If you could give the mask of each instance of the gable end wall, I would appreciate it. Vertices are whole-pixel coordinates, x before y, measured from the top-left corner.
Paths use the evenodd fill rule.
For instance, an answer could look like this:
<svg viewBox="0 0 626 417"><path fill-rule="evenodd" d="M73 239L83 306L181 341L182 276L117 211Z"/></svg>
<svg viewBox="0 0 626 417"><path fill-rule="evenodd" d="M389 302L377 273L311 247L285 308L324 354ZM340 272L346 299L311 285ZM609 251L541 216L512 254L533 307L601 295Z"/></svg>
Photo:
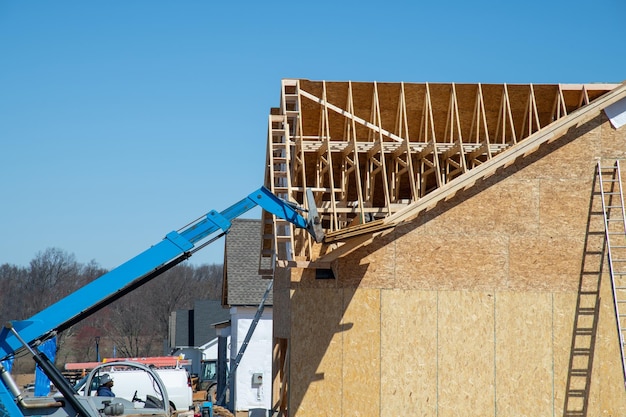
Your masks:
<svg viewBox="0 0 626 417"><path fill-rule="evenodd" d="M315 280L313 270L292 269L277 286L275 321L283 324L281 334L290 341L289 407L291 416L417 415L424 416L554 416L585 407L582 399L567 395L567 389L586 389L587 415L626 415L626 398L608 273L598 274L605 258L597 253L603 249L603 223L594 189L596 159L626 158L626 129L614 130L604 114L538 150L414 219L376 238L372 243L336 261L336 280ZM591 318L579 316L579 327L596 323L595 339L577 337L574 333L577 303L598 303L598 313ZM571 370L590 367L591 379L581 387ZM592 348L586 365L572 352L582 342ZM583 295L598 287L600 299Z"/></svg>

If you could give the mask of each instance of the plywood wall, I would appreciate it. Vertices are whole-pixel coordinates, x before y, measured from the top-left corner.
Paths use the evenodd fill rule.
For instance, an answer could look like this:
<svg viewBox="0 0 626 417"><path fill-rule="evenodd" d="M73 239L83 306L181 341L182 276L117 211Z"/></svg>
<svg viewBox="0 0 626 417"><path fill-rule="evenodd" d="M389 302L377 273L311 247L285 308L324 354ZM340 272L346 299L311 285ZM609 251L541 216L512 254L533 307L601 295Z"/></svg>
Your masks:
<svg viewBox="0 0 626 417"><path fill-rule="evenodd" d="M334 268L338 275L335 280L315 280L310 270L292 270L290 285L290 389L289 398L290 416L563 416L573 408L583 409L587 416L626 416L626 401L609 277L601 273L602 225L593 201L595 157L626 156L616 142L626 146L626 131L616 132L602 115L524 160L517 161L491 178L441 204L338 261ZM597 303L595 340L575 338L577 303ZM591 373L584 402L568 395L568 389L578 388L571 371L589 365ZM579 343L590 343L593 351L579 364L573 352ZM592 299L585 298L586 290L595 286L601 289Z"/></svg>

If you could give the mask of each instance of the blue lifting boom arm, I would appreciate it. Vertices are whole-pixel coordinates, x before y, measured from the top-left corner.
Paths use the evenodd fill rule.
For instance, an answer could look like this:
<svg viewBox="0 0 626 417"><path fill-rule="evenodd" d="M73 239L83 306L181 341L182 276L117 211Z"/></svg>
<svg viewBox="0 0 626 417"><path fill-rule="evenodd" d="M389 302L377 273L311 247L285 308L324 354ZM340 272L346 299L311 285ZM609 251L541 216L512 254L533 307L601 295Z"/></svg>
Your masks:
<svg viewBox="0 0 626 417"><path fill-rule="evenodd" d="M219 213L213 210L201 218L180 230L168 233L163 240L142 253L24 321L12 321L0 330L0 360L8 358L24 348L24 342L31 346L35 346L57 332L64 330L186 259L197 250L211 243L229 230L231 221L258 205L266 211L290 222L299 228L307 229L317 242L321 242L324 236L314 203L311 191L307 190L309 210L307 219L299 213L305 210L278 198L264 186L237 203ZM207 238L221 229L222 233L208 242L201 243Z"/></svg>
<svg viewBox="0 0 626 417"><path fill-rule="evenodd" d="M305 210L278 198L263 186L242 200L220 213L213 210L203 217L179 230L168 233L163 240L142 253L55 303L26 320L9 322L0 331L0 416L23 417L40 414L49 404L30 405L25 402L16 384L1 362L24 349L28 350L37 364L55 385L65 400L52 405L56 415L70 417L100 417L102 413L78 398L73 388L45 355L39 349L40 342L80 321L188 258L196 251L213 242L227 232L231 226L231 221L258 205L266 211L290 222L297 227L307 229L317 242L321 242L324 236L311 191L306 190L309 209L307 219L299 213ZM217 236L207 239L220 229L222 233Z"/></svg>

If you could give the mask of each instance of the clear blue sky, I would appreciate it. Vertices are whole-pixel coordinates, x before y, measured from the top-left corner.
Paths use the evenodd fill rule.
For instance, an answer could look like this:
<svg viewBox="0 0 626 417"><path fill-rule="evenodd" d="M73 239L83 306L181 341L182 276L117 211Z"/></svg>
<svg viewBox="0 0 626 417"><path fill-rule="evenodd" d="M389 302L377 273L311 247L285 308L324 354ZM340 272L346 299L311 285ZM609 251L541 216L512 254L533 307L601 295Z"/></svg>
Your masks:
<svg viewBox="0 0 626 417"><path fill-rule="evenodd" d="M313 2L149 0L68 1L0 0L0 262L26 266L39 251L54 247L75 255L79 263L94 260L105 268L114 268L160 240L164 235L213 209L224 209L263 184L267 122L270 107L278 105L281 78L370 81L551 83L620 82L626 80L626 5L623 0L506 2L502 1L317 1ZM222 262L223 240L193 257L193 264Z"/></svg>

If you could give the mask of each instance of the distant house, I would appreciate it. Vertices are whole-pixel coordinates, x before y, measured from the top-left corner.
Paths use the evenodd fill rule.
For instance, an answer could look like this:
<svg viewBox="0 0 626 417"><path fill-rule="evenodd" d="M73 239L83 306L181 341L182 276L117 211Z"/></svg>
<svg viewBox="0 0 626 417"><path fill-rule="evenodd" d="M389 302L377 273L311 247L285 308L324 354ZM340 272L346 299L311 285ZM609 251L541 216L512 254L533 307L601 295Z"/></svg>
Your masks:
<svg viewBox="0 0 626 417"><path fill-rule="evenodd" d="M193 310L178 310L170 314L169 333L169 347L167 353L182 354L193 362L187 369L193 374L199 374L201 370L201 359L213 359L216 353L217 335L215 324L231 319L228 309L224 308L219 300L195 300ZM205 349L211 349L207 353L212 357L206 358Z"/></svg>
<svg viewBox="0 0 626 417"><path fill-rule="evenodd" d="M229 319L230 315L227 309L224 308L219 300L195 300L193 310L178 310L170 314L169 336L170 344L170 350L176 347L189 346L200 346L205 344L216 338L216 331L213 324Z"/></svg>
<svg viewBox="0 0 626 417"><path fill-rule="evenodd" d="M273 326L272 315L273 296L271 290L267 292L270 282L259 275L260 265L261 220L235 219L229 232L226 236L224 259L224 284L222 305L230 307L230 326L221 335L229 334L232 340L228 351L231 370L245 340L263 297L267 295L262 312L239 364L230 385L231 399L230 408L236 412L244 412L255 409L270 410L272 390L271 384L272 366L272 330Z"/></svg>

